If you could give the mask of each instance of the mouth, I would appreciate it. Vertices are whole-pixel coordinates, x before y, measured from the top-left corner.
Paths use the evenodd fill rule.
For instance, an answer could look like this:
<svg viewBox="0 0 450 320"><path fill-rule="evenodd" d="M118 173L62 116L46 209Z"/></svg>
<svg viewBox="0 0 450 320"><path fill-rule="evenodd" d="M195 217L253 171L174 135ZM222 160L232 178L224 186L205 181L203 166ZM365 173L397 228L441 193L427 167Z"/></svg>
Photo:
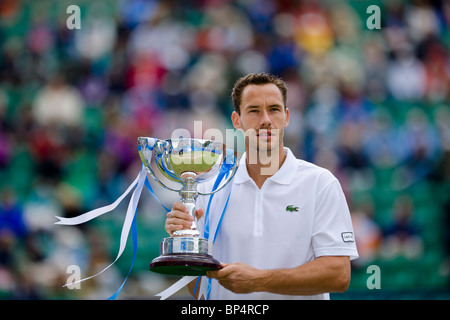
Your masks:
<svg viewBox="0 0 450 320"><path fill-rule="evenodd" d="M271 137L276 135L270 130L262 129L258 131L257 136L258 137Z"/></svg>

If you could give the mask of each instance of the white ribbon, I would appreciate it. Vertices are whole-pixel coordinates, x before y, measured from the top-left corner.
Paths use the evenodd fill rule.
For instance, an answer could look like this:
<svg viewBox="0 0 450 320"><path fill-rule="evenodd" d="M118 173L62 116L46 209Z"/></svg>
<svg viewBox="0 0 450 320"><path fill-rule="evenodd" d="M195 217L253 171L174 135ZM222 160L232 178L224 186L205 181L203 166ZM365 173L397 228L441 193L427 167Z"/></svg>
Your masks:
<svg viewBox="0 0 450 320"><path fill-rule="evenodd" d="M161 297L160 300L164 300L166 299L184 287L197 278L197 276L185 276L171 286L163 291L155 295Z"/></svg>
<svg viewBox="0 0 450 320"><path fill-rule="evenodd" d="M202 276L200 286L198 297L199 297L198 300L204 299L205 301L208 297L207 296L208 287L208 283L209 279L205 276Z"/></svg>
<svg viewBox="0 0 450 320"><path fill-rule="evenodd" d="M122 229L120 241L119 251L114 261L104 269L94 275L88 277L74 282L65 284L63 287L81 282L90 279L99 275L108 269L119 259L125 249L128 237L143 187L145 183L146 175L146 170L143 164L141 166L141 170L136 178L122 195L112 204L92 210L79 216L71 218L60 217L56 216L59 221L55 222L55 224L62 225L76 225L84 223L115 209L121 202L131 191L136 186L129 203L124 223ZM157 294L161 300L165 300L197 278L197 276L185 276L165 290ZM208 278L202 277L198 295L199 299L207 297ZM151 151L155 144L157 139L151 138L147 138L147 148ZM148 154L151 158L151 152Z"/></svg>
<svg viewBox="0 0 450 320"><path fill-rule="evenodd" d="M197 279L199 277L197 276L184 276L178 281L163 291L155 295L160 297L160 300L164 300L171 296L180 290L191 282ZM203 299L201 298L206 299L207 294L208 278L204 276L202 276L199 290L198 295L198 300Z"/></svg>
<svg viewBox="0 0 450 320"><path fill-rule="evenodd" d="M113 210L117 207L120 203L136 185L140 176L138 175L125 192L113 203L109 205L99 208L93 210L78 216L72 218L68 218L56 216L55 217L60 220L54 223L56 224L61 225L76 225L81 224L97 217Z"/></svg>
<svg viewBox="0 0 450 320"><path fill-rule="evenodd" d="M127 240L134 216L143 187L145 183L146 175L146 168L142 165L139 174L123 194L112 204L92 210L76 217L68 218L56 216L56 218L60 220L54 223L58 225L76 225L84 223L109 212L115 209L128 194L136 187L130 200L127 211L121 234L119 250L117 256L113 262L105 268L96 274L80 280L66 284L63 287L81 282L98 276L112 266L121 256L126 246ZM165 300L198 277L194 276L185 276L167 289L156 295L161 297L161 300ZM156 139L149 138L147 147L151 150L155 144ZM202 292L203 284L200 289L200 297L207 292L204 289ZM148 154L151 158L151 153Z"/></svg>
<svg viewBox="0 0 450 320"><path fill-rule="evenodd" d="M122 254L125 248L128 236L134 216L146 177L146 169L142 165L138 176L128 188L123 195L113 203L107 206L95 209L79 216L71 218L56 217L60 220L54 224L65 225L75 225L83 223L111 211L116 208L119 203L125 198L132 189L136 186L129 203L124 223L121 234L119 251L115 260L105 268L96 274L80 280L66 284L63 287L81 282L90 279L99 275L112 266L119 258Z"/></svg>

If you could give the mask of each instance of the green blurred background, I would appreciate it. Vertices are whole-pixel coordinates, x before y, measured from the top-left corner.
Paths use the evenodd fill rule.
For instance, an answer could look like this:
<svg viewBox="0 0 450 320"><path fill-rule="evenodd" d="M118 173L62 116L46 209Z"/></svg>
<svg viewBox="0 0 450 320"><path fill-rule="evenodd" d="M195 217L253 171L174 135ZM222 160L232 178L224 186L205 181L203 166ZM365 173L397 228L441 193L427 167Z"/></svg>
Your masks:
<svg viewBox="0 0 450 320"><path fill-rule="evenodd" d="M332 299L450 299L450 3L437 0L353 1L197 0L192 1L122 0L58 0L1 0L0 5L0 299L105 299L120 286L131 264L132 252L131 243L115 265L99 277L81 283L81 290L61 288L69 276L68 265L79 265L82 277L90 276L113 261L117 252L126 203L111 213L78 227L54 226L55 216L71 217L113 202L127 187L138 173L140 162L136 148L136 138L142 135L168 139L174 129L183 128L193 131L193 120L202 120L202 128L232 128L230 91L236 78L250 72L270 71L287 81L291 122L285 134L285 144L299 157L329 169L338 177L346 194L351 211L360 258L353 263L350 289L345 294L331 294ZM148 272L148 263L159 254L159 241L164 235L164 211L145 190L138 211L138 251L135 265L119 299L150 298L178 279ZM68 29L66 22L71 15L65 11L69 5L78 5L81 11L81 29ZM381 29L368 29L366 22L372 14L366 11L371 4L380 7ZM380 266L381 289L368 290L369 265ZM151 183L162 202L169 207L178 196ZM187 298L187 290L182 290L174 298Z"/></svg>

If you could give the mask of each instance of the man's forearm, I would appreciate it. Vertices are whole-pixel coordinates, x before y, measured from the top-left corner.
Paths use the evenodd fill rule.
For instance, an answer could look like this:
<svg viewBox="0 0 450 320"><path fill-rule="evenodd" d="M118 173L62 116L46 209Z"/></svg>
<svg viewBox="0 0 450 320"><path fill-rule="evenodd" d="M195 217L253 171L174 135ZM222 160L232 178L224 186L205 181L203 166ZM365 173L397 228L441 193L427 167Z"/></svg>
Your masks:
<svg viewBox="0 0 450 320"><path fill-rule="evenodd" d="M254 291L263 291L280 294L297 295L311 295L332 292L346 292L350 281L350 262L348 257L324 256L298 267L289 269L259 270L256 279L253 281L255 286Z"/></svg>

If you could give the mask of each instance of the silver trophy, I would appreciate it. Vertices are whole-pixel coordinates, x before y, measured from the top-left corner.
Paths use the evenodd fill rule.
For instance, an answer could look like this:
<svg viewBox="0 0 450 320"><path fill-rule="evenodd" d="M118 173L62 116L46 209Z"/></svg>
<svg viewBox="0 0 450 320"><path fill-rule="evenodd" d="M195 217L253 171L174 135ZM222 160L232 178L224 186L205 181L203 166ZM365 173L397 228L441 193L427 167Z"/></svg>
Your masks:
<svg viewBox="0 0 450 320"><path fill-rule="evenodd" d="M165 188L179 193L182 202L188 209L194 220L190 229L175 231L172 237L162 239L160 247L161 255L153 260L150 264L150 270L159 273L177 275L205 275L207 270L216 270L220 268L220 263L209 254L208 240L202 237L197 229L195 221L195 203L198 195L210 195L221 190L233 177L238 167L237 153L225 147L223 143L212 140L195 139L185 138L163 140L145 137L138 137L138 149L141 160L152 177ZM218 176L222 172L223 180L215 190L209 193L200 193L197 189L197 185ZM227 176L223 176L225 172L229 172Z"/></svg>

